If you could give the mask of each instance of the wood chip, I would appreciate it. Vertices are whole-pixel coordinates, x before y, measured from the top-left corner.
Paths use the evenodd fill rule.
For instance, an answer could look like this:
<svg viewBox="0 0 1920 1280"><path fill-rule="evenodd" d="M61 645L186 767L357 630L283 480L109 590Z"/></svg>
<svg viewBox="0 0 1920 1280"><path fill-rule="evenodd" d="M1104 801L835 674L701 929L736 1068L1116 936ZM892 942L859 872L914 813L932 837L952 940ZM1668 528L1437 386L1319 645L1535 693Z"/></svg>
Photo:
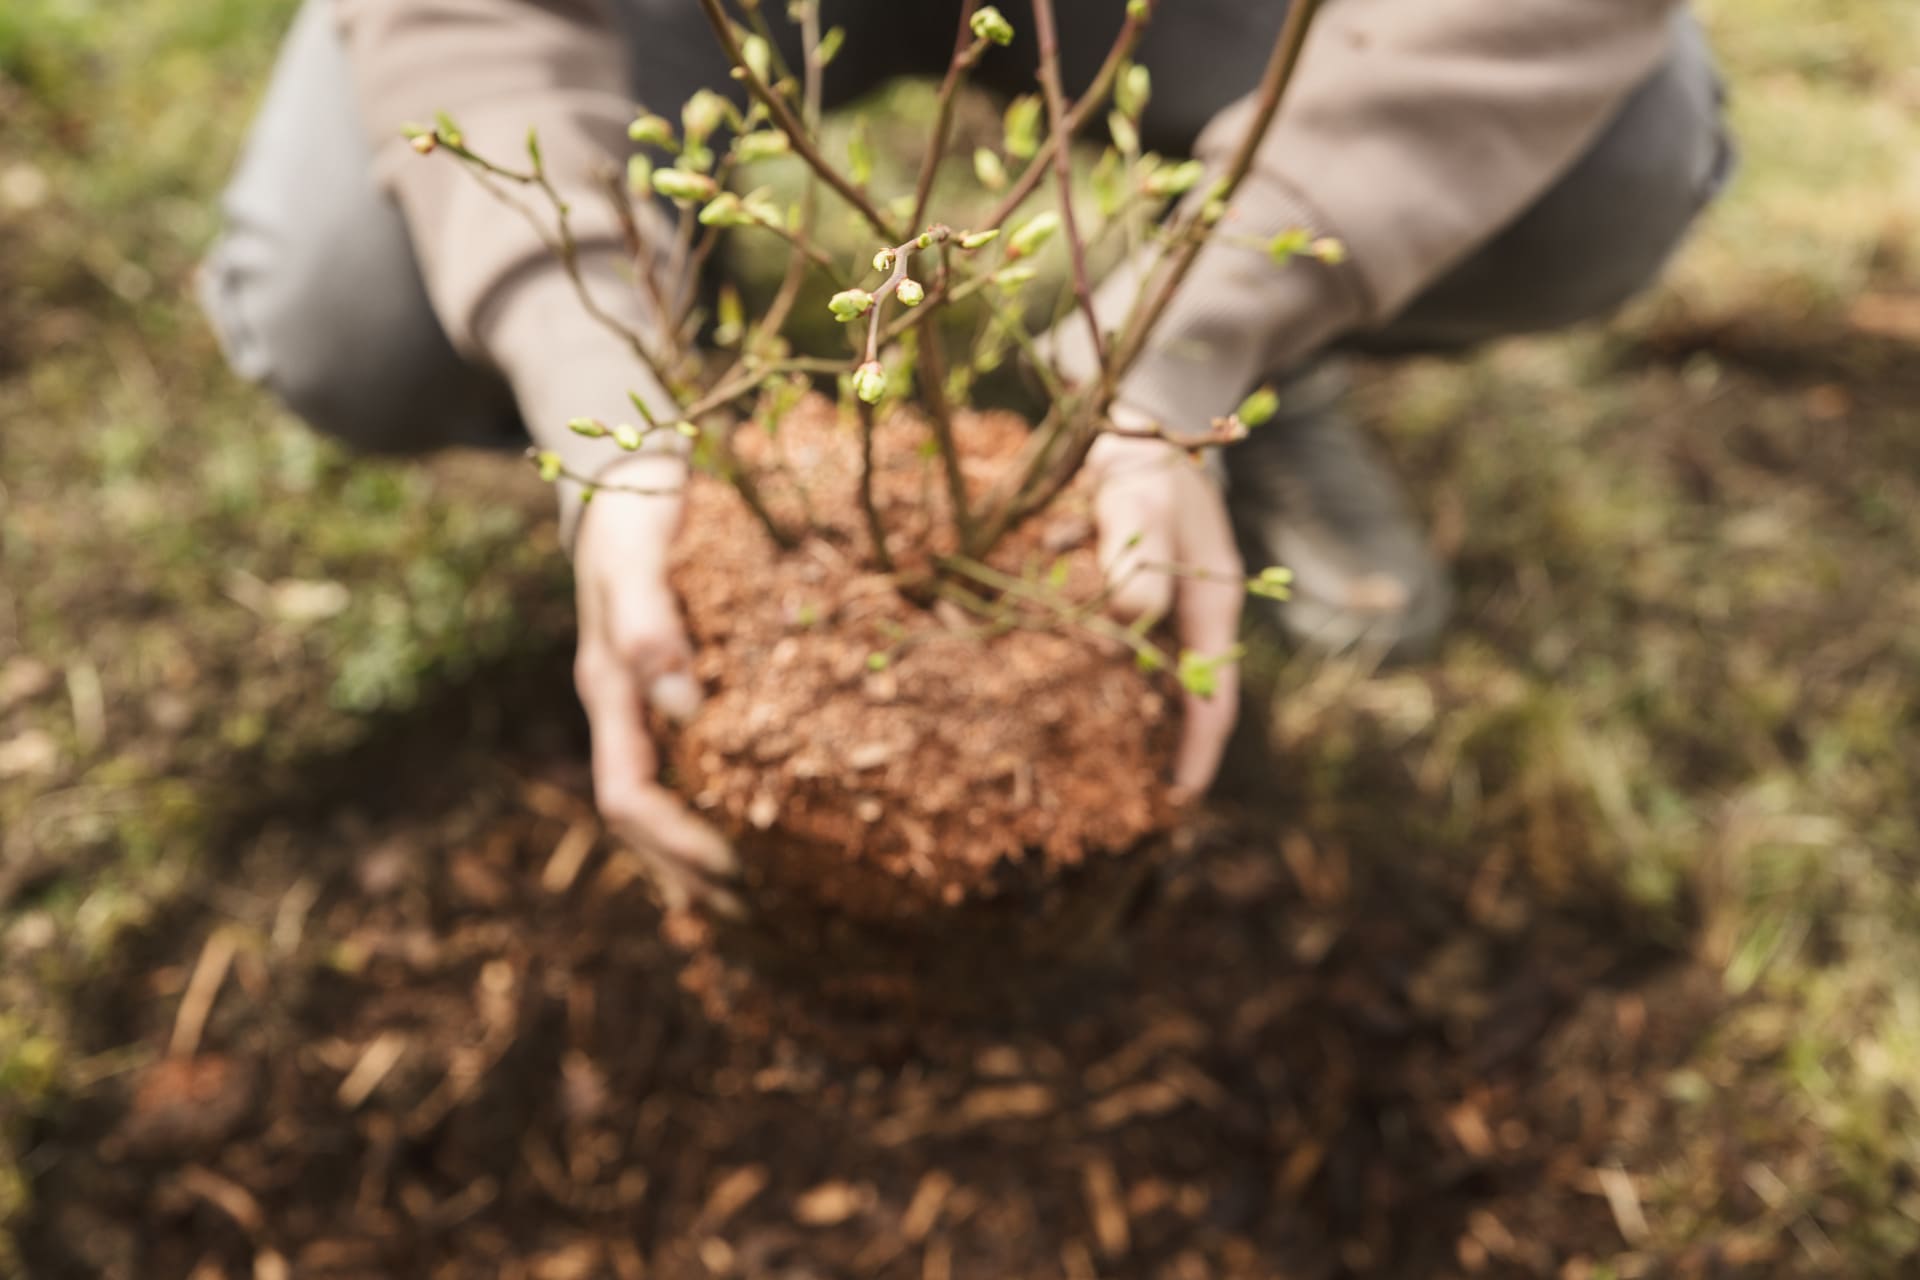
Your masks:
<svg viewBox="0 0 1920 1280"><path fill-rule="evenodd" d="M801 1194L795 1201L793 1212L794 1219L803 1225L819 1227L840 1225L868 1209L875 1199L872 1187L835 1180L820 1184Z"/></svg>
<svg viewBox="0 0 1920 1280"><path fill-rule="evenodd" d="M725 1223L759 1196L769 1183L768 1169L762 1165L751 1165L738 1168L722 1176L712 1189L699 1216L700 1225L705 1229L711 1230Z"/></svg>
<svg viewBox="0 0 1920 1280"><path fill-rule="evenodd" d="M550 894L563 894L573 885L597 841L598 828L595 822L581 820L570 825L548 859L542 874L541 882L543 890Z"/></svg>
<svg viewBox="0 0 1920 1280"><path fill-rule="evenodd" d="M1638 1193L1631 1177L1618 1163L1592 1170L1623 1238L1631 1245L1637 1246L1649 1239L1650 1231Z"/></svg>
<svg viewBox="0 0 1920 1280"><path fill-rule="evenodd" d="M1054 1094L1045 1086L1034 1082L1013 1085L988 1087L972 1091L961 1099L958 1110L961 1120L967 1124L988 1123L1005 1119L1034 1118L1048 1114L1055 1109Z"/></svg>
<svg viewBox="0 0 1920 1280"><path fill-rule="evenodd" d="M210 1012L232 963L235 947L232 935L225 929L215 929L205 942L178 1009L170 1043L170 1053L176 1057L190 1057L197 1053Z"/></svg>
<svg viewBox="0 0 1920 1280"><path fill-rule="evenodd" d="M189 1165L179 1173L177 1181L181 1189L218 1209L250 1236L257 1236L264 1226L264 1216L252 1194L238 1184L202 1166Z"/></svg>
<svg viewBox="0 0 1920 1280"><path fill-rule="evenodd" d="M353 1067L342 1081L337 1092L337 1100L348 1110L357 1109L373 1092L401 1059L407 1048L407 1039L399 1032L389 1031L382 1033L363 1050Z"/></svg>
<svg viewBox="0 0 1920 1280"><path fill-rule="evenodd" d="M1130 1086L1110 1094L1094 1102L1087 1110L1087 1122L1096 1130L1112 1129L1138 1118L1162 1115L1179 1108L1187 1102L1184 1092L1165 1081L1153 1080Z"/></svg>
<svg viewBox="0 0 1920 1280"><path fill-rule="evenodd" d="M901 1220L900 1231L910 1243L918 1244L927 1238L936 1224L955 1185L954 1179L943 1170L935 1169L922 1176Z"/></svg>
<svg viewBox="0 0 1920 1280"><path fill-rule="evenodd" d="M1120 1182L1112 1163L1103 1157L1096 1157L1086 1161L1082 1167L1083 1190L1094 1229L1095 1239L1102 1256L1110 1260L1124 1256L1130 1249L1130 1222L1122 1197Z"/></svg>

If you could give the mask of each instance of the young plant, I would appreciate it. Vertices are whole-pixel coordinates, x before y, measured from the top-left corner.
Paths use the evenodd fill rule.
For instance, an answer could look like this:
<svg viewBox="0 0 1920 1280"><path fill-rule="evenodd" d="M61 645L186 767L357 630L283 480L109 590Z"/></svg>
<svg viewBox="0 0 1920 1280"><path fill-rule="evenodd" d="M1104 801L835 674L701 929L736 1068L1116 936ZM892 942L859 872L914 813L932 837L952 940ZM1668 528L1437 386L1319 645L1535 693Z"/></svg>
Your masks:
<svg viewBox="0 0 1920 1280"><path fill-rule="evenodd" d="M956 605L982 619L983 630L1062 625L1094 631L1126 646L1145 667L1172 669L1187 688L1204 696L1231 655L1166 654L1150 637L1150 623L1124 627L1101 614L1103 600L1068 601L1058 573L1008 574L987 564L994 549L1066 491L1102 433L1122 432L1110 415L1117 389L1202 250L1218 232L1295 69L1318 0L1292 4L1257 91L1253 120L1222 173L1208 175L1197 161L1173 162L1140 148L1139 121L1152 92L1148 70L1132 59L1160 0L1128 0L1122 28L1084 94L1066 94L1053 0L1033 0L1039 91L1008 106L1002 147L974 154L976 177L1000 198L987 215L959 228L930 217L935 175L952 144L954 106L967 77L990 48L1013 41L1014 27L998 9L966 0L912 194L884 204L870 191L872 160L861 134L842 163L829 156L821 131L822 71L841 46L844 31L822 30L818 0L791 0L788 14L802 27L802 65L783 66L760 0L740 0L737 19L722 0L699 1L744 93L744 106L704 89L679 107L678 122L643 108L628 129L638 149L625 173L606 178L651 323L641 332L597 303L586 281L567 203L551 181L536 135L528 135L524 165L479 156L448 117L408 133L418 152L447 152L532 221L570 276L586 311L620 336L669 399L660 405L633 396L633 422L576 419L569 427L629 451L690 447L695 462L728 481L779 547L794 548L814 530L777 516L734 451L735 432L755 421L771 430L811 383L831 377L862 441L861 502L873 559L912 599ZM875 423L909 399L925 415L943 483L950 553L928 555L924 566L900 569L873 493ZM975 374L1010 349L1047 391L1050 403L1016 462L987 493L970 493L954 419ZM702 311L697 284L723 235L773 235L791 247L788 268L769 308L749 319L734 291L722 288L713 316ZM1098 372L1074 383L1055 364L1027 320L1034 256L1057 237L1071 272L1054 320L1085 327ZM1129 312L1109 331L1094 314L1090 249L1110 235L1157 255ZM782 334L805 287L817 277L831 284L830 314L848 328L850 356L842 361L797 356ZM1189 434L1157 423L1123 429L1193 451L1238 440L1275 412L1271 392L1255 392L1237 412ZM1093 173L1100 225L1085 227L1071 197L1070 145L1103 111L1110 141ZM820 247L816 231L825 194L862 223L876 244L870 260L849 268ZM778 154L798 157L808 176L800 198L782 205L766 189L738 193L729 184L749 162ZM949 370L941 317L972 300L982 315L966 366ZM1279 264L1301 255L1336 261L1341 246L1298 232L1259 245ZM544 478L580 482L587 497L624 488L571 473L555 452L530 451ZM1283 599L1290 577L1270 567L1243 582L1254 594ZM1054 193L1050 207L1022 214L1044 185ZM637 201L672 208L670 228Z"/></svg>

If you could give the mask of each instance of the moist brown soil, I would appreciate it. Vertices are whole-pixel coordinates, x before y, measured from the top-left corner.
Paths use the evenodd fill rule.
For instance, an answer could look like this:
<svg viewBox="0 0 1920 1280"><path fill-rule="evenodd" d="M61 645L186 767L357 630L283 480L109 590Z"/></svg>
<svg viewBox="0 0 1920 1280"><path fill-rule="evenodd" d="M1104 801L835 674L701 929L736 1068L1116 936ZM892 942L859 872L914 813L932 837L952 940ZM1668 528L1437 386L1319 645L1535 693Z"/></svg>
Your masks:
<svg viewBox="0 0 1920 1280"><path fill-rule="evenodd" d="M1166 792L1175 700L1123 650L1015 595L1002 597L991 612L906 594L899 585L951 551L944 483L923 422L900 413L876 430L874 503L887 530L895 575L880 571L859 500L859 428L822 397L803 401L773 437L755 431L739 448L769 506L787 526L816 529L800 546L782 551L731 486L709 479L695 485L674 568L706 701L686 726L661 725L677 785L741 850L752 919L715 937L703 921L676 920L674 933L693 956L687 980L715 1016L753 1025L888 1004L948 1010L1017 997L1097 940L1125 908L1174 817ZM1084 492L1074 490L994 551L993 570L1032 581L1063 604L1091 601L1101 589ZM965 414L956 424L971 493L982 496L1029 438L1024 422L1009 414ZM871 1053L898 1025L887 1018L839 1028L850 1052ZM962 582L980 602L995 594L977 581Z"/></svg>
<svg viewBox="0 0 1920 1280"><path fill-rule="evenodd" d="M1616 1158L1641 1169L1661 1159L1666 1073L1683 1060L1723 999L1713 977L1647 942L1648 924L1598 884L1542 889L1509 854L1447 847L1444 805L1407 786L1389 747L1359 743L1349 804L1306 825L1286 770L1263 765L1259 807L1231 808L1157 865L1151 894L1070 989L963 1024L912 1022L893 1056L855 1062L803 1038L734 1035L687 997L635 858L601 840L580 764L584 747L559 653L543 675L491 673L383 734L376 748L298 771L307 792L262 797L263 822L227 834L200 893L81 993L91 1085L43 1120L25 1150L36 1181L22 1240L31 1277L522 1277L532 1280L1115 1277L1578 1276L1622 1247L1602 1176ZM1709 1245L1645 1274L1746 1274ZM1729 1115L1726 1186L1738 1197L1744 1149ZM168 1056L200 990L204 1027Z"/></svg>

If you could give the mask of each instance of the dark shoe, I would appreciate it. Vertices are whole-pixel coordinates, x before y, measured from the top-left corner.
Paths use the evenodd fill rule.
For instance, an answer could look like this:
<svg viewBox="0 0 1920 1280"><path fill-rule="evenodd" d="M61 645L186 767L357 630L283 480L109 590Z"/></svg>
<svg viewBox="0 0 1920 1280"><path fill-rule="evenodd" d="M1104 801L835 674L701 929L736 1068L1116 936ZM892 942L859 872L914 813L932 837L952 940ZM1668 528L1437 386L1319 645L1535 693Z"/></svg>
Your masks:
<svg viewBox="0 0 1920 1280"><path fill-rule="evenodd" d="M1283 565L1293 571L1292 599L1277 606L1282 627L1298 643L1330 653L1357 652L1400 661L1429 652L1447 616L1451 594L1445 571L1432 554L1395 478L1372 450L1344 406L1348 378L1338 361L1322 358L1276 384L1281 404L1273 417L1223 454L1228 502L1249 574L1269 565Z"/></svg>

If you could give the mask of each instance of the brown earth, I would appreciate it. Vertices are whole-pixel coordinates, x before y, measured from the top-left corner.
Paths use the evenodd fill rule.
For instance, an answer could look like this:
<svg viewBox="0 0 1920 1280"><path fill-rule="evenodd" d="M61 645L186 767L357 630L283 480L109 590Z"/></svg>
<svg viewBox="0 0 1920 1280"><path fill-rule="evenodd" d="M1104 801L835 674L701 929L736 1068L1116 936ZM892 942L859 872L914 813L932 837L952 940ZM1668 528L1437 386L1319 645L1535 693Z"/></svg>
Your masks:
<svg viewBox="0 0 1920 1280"><path fill-rule="evenodd" d="M1390 747L1363 789L1411 802L1348 811L1338 839L1252 809L1231 809L1159 866L1151 895L1073 984L958 1024L908 1018L892 1056L857 1062L806 1038L732 1035L687 998L635 860L601 842L579 767L582 729L567 707L565 654L540 667L490 673L348 759L306 772L307 794L263 797L265 820L228 836L232 857L208 884L222 928L191 906L87 992L96 1083L47 1119L31 1145L38 1209L21 1236L33 1277L616 1277L1080 1277L1587 1276L1584 1259L1615 1255L1633 1205L1607 1170L1655 1161L1670 1105L1660 1085L1722 1004L1716 980L1654 944L1631 908L1596 885L1544 893L1512 857L1424 857L1417 836L1441 816L1396 787ZM1753 1241L1662 1260L1659 1275L1747 1274ZM1291 803L1278 771L1263 781L1263 805ZM1730 1136L1729 1188L1743 1153Z"/></svg>

